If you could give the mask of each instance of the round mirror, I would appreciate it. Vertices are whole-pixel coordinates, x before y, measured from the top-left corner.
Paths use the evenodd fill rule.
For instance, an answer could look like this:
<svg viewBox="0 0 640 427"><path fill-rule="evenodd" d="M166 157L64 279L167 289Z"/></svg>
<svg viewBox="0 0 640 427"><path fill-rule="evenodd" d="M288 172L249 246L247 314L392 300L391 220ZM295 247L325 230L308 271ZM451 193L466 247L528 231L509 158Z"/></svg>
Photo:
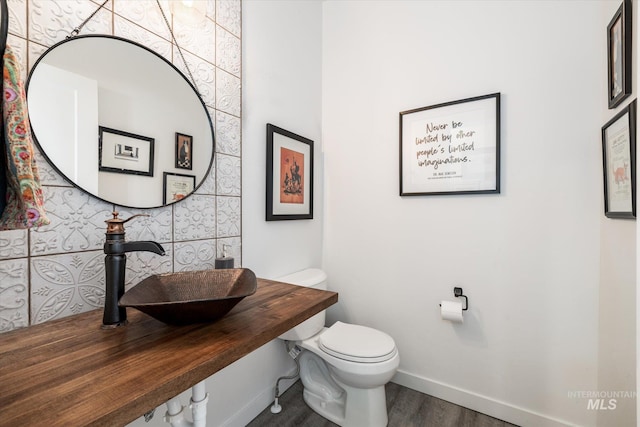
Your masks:
<svg viewBox="0 0 640 427"><path fill-rule="evenodd" d="M178 201L192 193L207 176L214 157L214 136L212 122L205 105L193 86L180 71L165 59L147 48L132 41L112 36L85 35L65 40L49 48L38 60L31 70L27 84L27 99L33 135L43 155L71 183L105 201L126 207L139 208L158 207Z"/></svg>

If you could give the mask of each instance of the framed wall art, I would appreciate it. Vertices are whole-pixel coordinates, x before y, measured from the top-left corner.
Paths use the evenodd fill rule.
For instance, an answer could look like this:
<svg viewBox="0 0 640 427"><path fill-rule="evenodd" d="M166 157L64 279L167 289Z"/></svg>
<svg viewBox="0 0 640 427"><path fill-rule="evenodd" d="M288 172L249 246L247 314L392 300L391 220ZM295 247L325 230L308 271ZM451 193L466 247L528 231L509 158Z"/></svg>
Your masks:
<svg viewBox="0 0 640 427"><path fill-rule="evenodd" d="M271 124L267 124L266 220L271 221L280 220L313 219L313 141Z"/></svg>
<svg viewBox="0 0 640 427"><path fill-rule="evenodd" d="M175 173L163 172L163 204L168 204L176 202L183 199L193 192L195 187L195 176L191 175L177 174Z"/></svg>
<svg viewBox="0 0 640 427"><path fill-rule="evenodd" d="M192 136L179 133L176 133L175 144L176 144L175 167L181 169L185 169L192 170L193 148L193 140Z"/></svg>
<svg viewBox="0 0 640 427"><path fill-rule="evenodd" d="M603 168L604 176L604 205L605 215L610 218L636 218L636 199L635 195L636 181L635 155L636 143L636 100L634 100L602 127Z"/></svg>
<svg viewBox="0 0 640 427"><path fill-rule="evenodd" d="M632 5L631 0L624 0L614 15L607 27L608 80L608 108L611 109L615 107L632 93L632 13L631 9Z"/></svg>
<svg viewBox="0 0 640 427"><path fill-rule="evenodd" d="M421 108L400 112L400 196L433 195L445 195L479 193L500 193L500 92L487 95L444 103Z"/></svg>
<svg viewBox="0 0 640 427"><path fill-rule="evenodd" d="M101 126L99 126L99 171L139 175L152 177L154 172L154 138L142 136L123 131Z"/></svg>

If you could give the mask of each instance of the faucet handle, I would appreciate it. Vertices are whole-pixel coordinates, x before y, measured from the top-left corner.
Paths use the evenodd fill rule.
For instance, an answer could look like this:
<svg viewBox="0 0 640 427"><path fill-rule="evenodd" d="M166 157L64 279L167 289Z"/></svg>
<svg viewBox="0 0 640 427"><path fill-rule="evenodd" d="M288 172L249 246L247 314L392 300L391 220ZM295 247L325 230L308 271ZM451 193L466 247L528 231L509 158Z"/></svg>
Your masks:
<svg viewBox="0 0 640 427"><path fill-rule="evenodd" d="M105 221L107 224L107 234L124 234L125 230L124 229L124 224L132 219L137 217L144 216L148 217L148 214L136 214L132 216L125 220L118 218L119 212L115 211L112 212L113 218Z"/></svg>

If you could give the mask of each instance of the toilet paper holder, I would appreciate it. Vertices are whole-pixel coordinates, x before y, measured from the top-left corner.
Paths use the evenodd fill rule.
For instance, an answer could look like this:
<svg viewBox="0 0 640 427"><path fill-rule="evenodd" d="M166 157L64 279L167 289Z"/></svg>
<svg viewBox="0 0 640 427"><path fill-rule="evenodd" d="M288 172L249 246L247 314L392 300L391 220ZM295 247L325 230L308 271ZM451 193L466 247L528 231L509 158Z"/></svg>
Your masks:
<svg viewBox="0 0 640 427"><path fill-rule="evenodd" d="M454 287L454 296L457 297L463 297L465 300L464 308L461 309L464 311L468 310L469 305L468 301L468 297L463 294L463 289L460 287Z"/></svg>

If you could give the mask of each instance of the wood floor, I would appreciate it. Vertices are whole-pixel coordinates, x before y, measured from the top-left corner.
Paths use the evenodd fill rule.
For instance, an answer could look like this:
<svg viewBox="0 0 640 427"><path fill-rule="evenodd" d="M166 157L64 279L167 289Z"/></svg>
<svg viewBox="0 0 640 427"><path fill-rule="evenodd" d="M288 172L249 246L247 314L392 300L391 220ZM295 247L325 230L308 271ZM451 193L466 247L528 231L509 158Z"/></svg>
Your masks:
<svg viewBox="0 0 640 427"><path fill-rule="evenodd" d="M388 383L386 387L387 408L389 415L388 427L515 427L514 425L407 388L393 383ZM303 401L301 384L299 380L279 398L279 402L283 410L278 414L272 414L269 407L250 423L247 427L332 427L336 425L312 411Z"/></svg>

